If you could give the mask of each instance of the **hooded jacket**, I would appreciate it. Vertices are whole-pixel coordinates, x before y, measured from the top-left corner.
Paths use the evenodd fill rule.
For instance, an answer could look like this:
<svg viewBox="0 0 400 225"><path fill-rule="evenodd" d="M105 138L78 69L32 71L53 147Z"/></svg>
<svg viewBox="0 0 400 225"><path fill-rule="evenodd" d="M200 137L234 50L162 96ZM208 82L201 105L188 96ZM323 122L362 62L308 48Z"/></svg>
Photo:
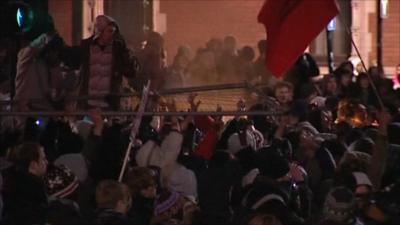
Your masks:
<svg viewBox="0 0 400 225"><path fill-rule="evenodd" d="M128 78L133 78L135 75L139 67L138 60L132 55L130 51L127 47L125 41L122 37L119 32L119 28L116 22L111 18L103 15L96 18L97 21L99 17L105 17L108 24L113 24L116 28L116 32L115 37L112 44L112 70L111 68L112 73L110 77L110 88L109 93L119 93L121 88L121 84L124 76ZM93 35L87 39L82 40L80 47L81 49L81 84L79 92L80 95L87 95L89 91L90 72L91 48L96 42L97 38L105 27L100 28L102 24L95 23L95 31ZM119 98L114 96L106 96L106 101L111 109L118 110L119 106ZM87 103L82 106L87 108Z"/></svg>

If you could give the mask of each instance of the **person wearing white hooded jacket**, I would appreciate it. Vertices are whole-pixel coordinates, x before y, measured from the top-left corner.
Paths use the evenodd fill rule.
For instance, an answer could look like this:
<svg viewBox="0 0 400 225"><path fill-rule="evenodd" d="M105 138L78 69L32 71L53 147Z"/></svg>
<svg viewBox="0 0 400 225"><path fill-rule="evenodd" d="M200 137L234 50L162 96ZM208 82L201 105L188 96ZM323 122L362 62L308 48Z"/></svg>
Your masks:
<svg viewBox="0 0 400 225"><path fill-rule="evenodd" d="M164 186L184 195L188 196L197 197L197 183L195 173L177 162L178 157L181 151L181 147L183 140L182 130L183 132L192 118L187 118L182 123L174 122L172 128L162 141L160 145L153 140L147 141L139 150L136 156L136 161L138 165L143 167L150 166L156 166L161 168L161 173L162 181Z"/></svg>

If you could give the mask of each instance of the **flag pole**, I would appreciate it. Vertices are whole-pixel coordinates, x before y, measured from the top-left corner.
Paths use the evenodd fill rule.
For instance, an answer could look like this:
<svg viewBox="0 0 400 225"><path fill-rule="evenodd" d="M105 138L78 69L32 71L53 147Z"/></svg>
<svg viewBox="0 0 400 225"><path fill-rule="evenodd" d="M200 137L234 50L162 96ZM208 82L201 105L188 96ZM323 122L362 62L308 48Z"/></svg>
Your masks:
<svg viewBox="0 0 400 225"><path fill-rule="evenodd" d="M340 16L339 16L338 16L342 24L344 25L346 32L350 38L352 46L353 46L361 62L363 68L371 85L372 89L378 100L381 109L384 109L384 104L377 89L375 84L373 80L368 72L366 65L356 44L353 38L352 33L348 25L349 24L346 24ZM338 14L340 15L340 13Z"/></svg>
<svg viewBox="0 0 400 225"><path fill-rule="evenodd" d="M144 114L150 90L150 85L151 81L149 80L147 84L144 88L142 94L142 98L139 107L138 112L136 115L130 135L130 141L127 149L125 155L122 167L119 176L118 181L121 182L123 178L129 158L131 150L131 149L136 138L137 133L138 133L142 118Z"/></svg>

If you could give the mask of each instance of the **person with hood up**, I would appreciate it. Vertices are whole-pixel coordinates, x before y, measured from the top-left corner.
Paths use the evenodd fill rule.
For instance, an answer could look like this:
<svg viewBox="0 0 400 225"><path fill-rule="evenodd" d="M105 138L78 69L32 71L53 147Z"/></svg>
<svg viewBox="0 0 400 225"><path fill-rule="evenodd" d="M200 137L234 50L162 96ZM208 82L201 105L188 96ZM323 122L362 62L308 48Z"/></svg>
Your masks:
<svg viewBox="0 0 400 225"><path fill-rule="evenodd" d="M138 62L127 47L125 42L120 32L117 22L111 17L104 15L98 15L95 20L93 35L87 39L82 40L80 48L82 65L81 66L81 83L79 93L81 95L106 95L120 92L122 87L123 78L133 78L138 70ZM118 98L107 96L106 99L94 100L88 100L83 107L86 108L97 108L118 110L120 102Z"/></svg>

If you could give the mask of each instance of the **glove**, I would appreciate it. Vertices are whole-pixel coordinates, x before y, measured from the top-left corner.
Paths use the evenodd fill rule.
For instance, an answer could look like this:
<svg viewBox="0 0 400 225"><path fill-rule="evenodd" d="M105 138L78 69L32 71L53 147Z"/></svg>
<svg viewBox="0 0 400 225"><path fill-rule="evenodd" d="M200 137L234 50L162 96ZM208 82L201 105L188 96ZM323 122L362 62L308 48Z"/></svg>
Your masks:
<svg viewBox="0 0 400 225"><path fill-rule="evenodd" d="M55 35L48 33L43 33L30 43L30 45L32 48L36 48L41 49L47 45L45 44L47 44L52 40Z"/></svg>

